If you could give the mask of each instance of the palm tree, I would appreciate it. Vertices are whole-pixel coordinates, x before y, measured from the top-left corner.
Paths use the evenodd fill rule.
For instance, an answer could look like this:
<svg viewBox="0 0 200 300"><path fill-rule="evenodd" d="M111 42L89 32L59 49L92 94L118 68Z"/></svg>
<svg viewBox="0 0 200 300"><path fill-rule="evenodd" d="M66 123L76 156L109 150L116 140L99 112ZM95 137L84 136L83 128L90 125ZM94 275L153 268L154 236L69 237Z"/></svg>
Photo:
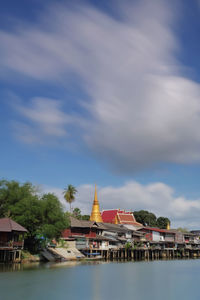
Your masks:
<svg viewBox="0 0 200 300"><path fill-rule="evenodd" d="M70 183L64 191L64 197L67 203L69 203L70 207L70 214L71 212L71 203L75 201L75 195L77 192L76 188L72 185Z"/></svg>

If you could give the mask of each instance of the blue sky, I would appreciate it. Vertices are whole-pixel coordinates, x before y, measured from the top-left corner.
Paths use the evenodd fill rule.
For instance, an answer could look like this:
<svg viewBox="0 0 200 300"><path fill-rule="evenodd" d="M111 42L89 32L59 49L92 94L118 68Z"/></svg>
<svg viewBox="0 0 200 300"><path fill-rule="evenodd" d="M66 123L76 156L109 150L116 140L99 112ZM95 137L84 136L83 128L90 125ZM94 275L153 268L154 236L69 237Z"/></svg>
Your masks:
<svg viewBox="0 0 200 300"><path fill-rule="evenodd" d="M98 185L102 208L148 209L156 213L170 217L175 226L199 227L200 199L199 177L200 169L200 83L200 45L199 41L200 21L200 2L196 0L192 1L146 1L73 1L39 1L12 0L1 3L0 16L0 88L1 116L0 121L1 151L0 174L2 178L15 179L21 182L29 181L40 186L45 191L55 191L63 203L62 190L68 184L73 184L78 188L79 192L75 206L80 206L83 211L89 212L93 195L94 183Z"/></svg>

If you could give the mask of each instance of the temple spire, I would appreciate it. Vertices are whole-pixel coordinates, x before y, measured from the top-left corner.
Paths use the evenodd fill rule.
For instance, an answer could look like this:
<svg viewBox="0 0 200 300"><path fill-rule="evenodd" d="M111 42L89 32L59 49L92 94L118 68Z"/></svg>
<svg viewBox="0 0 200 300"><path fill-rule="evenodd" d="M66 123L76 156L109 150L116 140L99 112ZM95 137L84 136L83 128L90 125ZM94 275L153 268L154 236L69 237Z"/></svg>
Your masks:
<svg viewBox="0 0 200 300"><path fill-rule="evenodd" d="M94 199L93 203L92 210L90 218L90 221L101 222L103 222L100 211L99 204L97 196L97 192L96 183L95 185L95 190Z"/></svg>

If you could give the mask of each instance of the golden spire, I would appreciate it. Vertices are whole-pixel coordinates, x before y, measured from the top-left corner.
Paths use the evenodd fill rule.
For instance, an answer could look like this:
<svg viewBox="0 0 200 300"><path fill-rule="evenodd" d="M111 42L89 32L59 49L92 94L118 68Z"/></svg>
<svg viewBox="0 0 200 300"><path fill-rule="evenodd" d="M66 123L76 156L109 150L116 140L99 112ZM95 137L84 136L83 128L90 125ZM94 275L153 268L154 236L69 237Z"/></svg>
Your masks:
<svg viewBox="0 0 200 300"><path fill-rule="evenodd" d="M167 228L165 229L170 230L170 222L167 223Z"/></svg>
<svg viewBox="0 0 200 300"><path fill-rule="evenodd" d="M97 193L96 184L95 185L95 192L93 204L92 209L91 215L90 217L90 221L101 222L103 222L101 215L98 201L97 197Z"/></svg>

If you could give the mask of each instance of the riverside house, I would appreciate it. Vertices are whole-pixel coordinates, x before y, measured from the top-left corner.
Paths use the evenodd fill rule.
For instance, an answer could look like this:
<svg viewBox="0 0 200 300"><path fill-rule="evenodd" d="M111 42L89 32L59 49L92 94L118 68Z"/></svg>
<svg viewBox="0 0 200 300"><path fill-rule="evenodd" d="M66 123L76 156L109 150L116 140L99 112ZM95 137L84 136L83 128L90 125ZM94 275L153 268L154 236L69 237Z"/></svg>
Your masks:
<svg viewBox="0 0 200 300"><path fill-rule="evenodd" d="M146 241L147 239L151 246L152 245L156 245L162 248L174 248L172 249L181 248L200 248L200 241L196 235L192 233L186 232L179 232L181 231L171 229L171 230L156 228L148 227L144 227L137 230L144 233L145 233Z"/></svg>
<svg viewBox="0 0 200 300"><path fill-rule="evenodd" d="M116 249L123 248L128 241L133 244L135 240L136 241L144 240L144 233L138 232L132 229L127 228L123 225L119 224L103 223L92 221L79 220L72 217L70 217L71 225L69 229L64 230L61 237L65 240L76 239L76 246L79 250L83 249L98 250L103 250Z"/></svg>
<svg viewBox="0 0 200 300"><path fill-rule="evenodd" d="M21 250L23 249L24 243L24 235L27 231L26 229L16 222L9 218L1 218L0 221L0 262L16 262L21 260Z"/></svg>

